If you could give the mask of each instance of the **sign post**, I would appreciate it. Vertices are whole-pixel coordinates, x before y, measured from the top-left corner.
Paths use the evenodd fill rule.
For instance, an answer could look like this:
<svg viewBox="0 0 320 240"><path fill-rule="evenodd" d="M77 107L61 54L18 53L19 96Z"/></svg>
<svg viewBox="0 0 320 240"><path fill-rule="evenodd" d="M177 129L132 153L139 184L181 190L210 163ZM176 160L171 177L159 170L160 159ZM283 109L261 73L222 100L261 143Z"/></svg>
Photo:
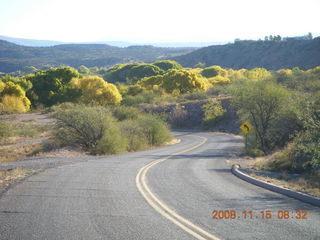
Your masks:
<svg viewBox="0 0 320 240"><path fill-rule="evenodd" d="M245 133L245 148L247 149L248 138L248 134L253 128L251 124L247 121L246 121L242 124L241 124L240 128L243 133L244 135Z"/></svg>

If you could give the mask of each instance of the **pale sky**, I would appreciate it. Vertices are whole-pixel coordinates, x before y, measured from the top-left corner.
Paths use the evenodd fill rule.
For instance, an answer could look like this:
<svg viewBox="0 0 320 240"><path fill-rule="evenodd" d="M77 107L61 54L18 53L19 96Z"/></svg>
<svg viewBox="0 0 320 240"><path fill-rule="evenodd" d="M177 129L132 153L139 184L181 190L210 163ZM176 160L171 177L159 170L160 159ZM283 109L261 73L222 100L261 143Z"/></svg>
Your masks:
<svg viewBox="0 0 320 240"><path fill-rule="evenodd" d="M89 0L0 0L0 35L15 37L50 40L80 42L89 41L118 41L141 42L198 42L221 41L232 41L236 38L245 39L254 39L263 38L267 35L295 36L304 35L310 32L315 36L320 36L320 0L195 0Z"/></svg>

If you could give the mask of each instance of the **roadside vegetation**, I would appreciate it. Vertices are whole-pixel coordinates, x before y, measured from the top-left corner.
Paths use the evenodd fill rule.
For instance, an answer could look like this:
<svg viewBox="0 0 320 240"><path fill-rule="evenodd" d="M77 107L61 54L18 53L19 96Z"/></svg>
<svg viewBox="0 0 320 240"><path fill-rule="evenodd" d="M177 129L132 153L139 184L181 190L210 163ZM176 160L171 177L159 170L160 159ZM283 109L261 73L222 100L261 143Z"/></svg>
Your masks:
<svg viewBox="0 0 320 240"><path fill-rule="evenodd" d="M142 113L135 108L130 107L116 106L107 108L99 106L91 106L69 104L57 106L54 109L53 117L58 120L57 126L55 130L54 137L51 143L54 147L63 146L80 146L85 150L93 154L112 154L145 149L149 147L162 145L172 140L171 134L165 122L155 115Z"/></svg>
<svg viewBox="0 0 320 240"><path fill-rule="evenodd" d="M70 67L51 68L35 72L19 78L7 75L0 79L0 114L7 114L41 110L47 112L58 121L43 149L48 150L65 146L76 146L92 154L110 154L140 150L162 145L171 140L169 127L180 128L191 126L211 130L222 124L234 124L237 130L243 121L248 121L254 128L248 135L248 143L244 154L254 157L264 157L263 161L257 161L254 168L287 173L297 173L304 177L307 182L320 184L314 179L320 179L320 67L304 70L297 68L272 71L263 68L245 69L229 69L214 65L206 67L200 64L193 68L183 68L179 63L169 60L163 60L150 63L137 63L119 64L109 68L94 70L81 65L78 70ZM10 141L14 135L22 135L23 127L2 123L0 127L0 137L2 142ZM240 121L231 118L231 111L235 112ZM30 136L38 131L28 127Z"/></svg>

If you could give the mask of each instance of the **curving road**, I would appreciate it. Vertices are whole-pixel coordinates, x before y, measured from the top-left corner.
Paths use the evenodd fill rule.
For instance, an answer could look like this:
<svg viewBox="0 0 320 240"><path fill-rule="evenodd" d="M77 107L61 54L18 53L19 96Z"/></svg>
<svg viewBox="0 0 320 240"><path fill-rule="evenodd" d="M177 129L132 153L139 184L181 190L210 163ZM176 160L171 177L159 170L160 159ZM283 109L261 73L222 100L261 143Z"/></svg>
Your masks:
<svg viewBox="0 0 320 240"><path fill-rule="evenodd" d="M96 157L80 162L49 169L31 177L10 189L0 198L0 239L170 239L294 239L320 239L320 209L307 204L255 186L241 180L231 174L229 160L242 146L241 139L225 134L193 133L181 132L176 134L183 142L174 145L141 152L101 157ZM213 210L235 210L237 215L236 219L211 219ZM289 219L276 219L279 210L288 210L291 214ZM295 219L294 211L305 210L307 219ZM262 219L262 211L271 210L272 219ZM248 216L244 219L243 211L252 211L252 219Z"/></svg>

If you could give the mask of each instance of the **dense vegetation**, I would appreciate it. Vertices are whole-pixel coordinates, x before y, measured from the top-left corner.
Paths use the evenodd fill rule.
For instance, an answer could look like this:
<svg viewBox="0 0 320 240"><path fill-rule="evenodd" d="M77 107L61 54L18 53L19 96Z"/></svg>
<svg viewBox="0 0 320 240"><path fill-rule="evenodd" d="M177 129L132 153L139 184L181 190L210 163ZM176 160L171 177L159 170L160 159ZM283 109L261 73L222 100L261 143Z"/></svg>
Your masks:
<svg viewBox="0 0 320 240"><path fill-rule="evenodd" d="M108 69L93 69L82 66L78 70L70 67L52 68L35 72L22 77L3 76L0 80L0 109L2 113L28 111L30 107L35 108L50 107L59 123L55 136L55 144L62 145L68 144L80 146L94 154L113 153L143 149L151 145L160 145L171 139L169 132L163 120L167 120L175 127L182 127L188 119L188 109L177 103L182 101L201 99L204 103L197 108L204 110L202 126L209 129L225 119L226 110L220 100L222 95L231 102L241 121L249 121L253 126L253 130L248 136L248 143L246 154L256 156L274 154L271 161L263 167L266 169L293 172L307 172L319 177L320 159L320 67L304 70L296 68L271 71L264 68L244 69L236 70L215 65L201 68L184 68L176 62L163 60L152 63L130 63L116 65ZM157 116L140 111L148 104L153 105L171 102L175 106L165 115Z"/></svg>
<svg viewBox="0 0 320 240"><path fill-rule="evenodd" d="M113 108L93 107L68 104L55 107L54 117L58 119L58 127L56 131L56 138L54 143L62 146L69 145L80 145L86 150L94 154L119 153L126 151L135 151L144 149L150 146L157 146L171 140L171 135L165 123L155 115L145 114L139 112L134 108L122 107L120 106Z"/></svg>
<svg viewBox="0 0 320 240"><path fill-rule="evenodd" d="M320 39L319 37L312 40L310 39L286 39L282 41L275 40L259 41L236 41L232 44L212 46L199 49L185 55L175 57L172 59L177 61L185 67L193 67L200 63L204 66L219 65L223 67L234 68L236 69L262 67L269 69L275 70L283 68L289 68L298 67L302 69L308 69L319 65L320 53Z"/></svg>

